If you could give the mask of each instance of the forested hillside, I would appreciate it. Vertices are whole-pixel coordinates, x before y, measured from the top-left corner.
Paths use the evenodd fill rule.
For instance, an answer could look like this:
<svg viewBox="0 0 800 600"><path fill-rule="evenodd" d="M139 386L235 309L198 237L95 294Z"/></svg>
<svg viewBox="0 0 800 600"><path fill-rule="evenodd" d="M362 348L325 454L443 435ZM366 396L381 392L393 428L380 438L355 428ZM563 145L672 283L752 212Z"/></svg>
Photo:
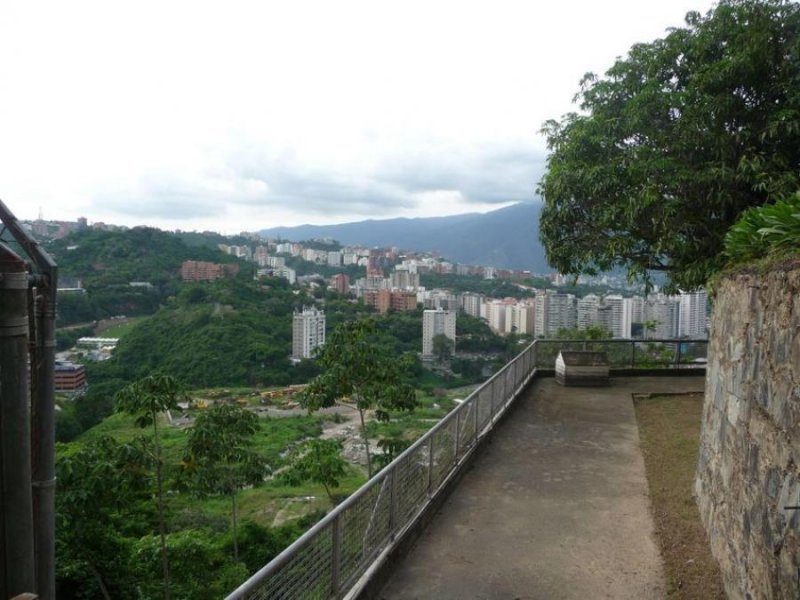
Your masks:
<svg viewBox="0 0 800 600"><path fill-rule="evenodd" d="M59 293L59 326L82 323L121 314L132 315L153 314L167 298L176 293L180 285L180 264L186 260L201 260L222 263L233 262L237 259L211 247L209 243L189 245L179 235L152 228L138 227L125 231L86 230L48 244L47 249L58 263L60 275L63 279L78 278L88 293ZM130 282L146 282L153 286L131 286Z"/></svg>

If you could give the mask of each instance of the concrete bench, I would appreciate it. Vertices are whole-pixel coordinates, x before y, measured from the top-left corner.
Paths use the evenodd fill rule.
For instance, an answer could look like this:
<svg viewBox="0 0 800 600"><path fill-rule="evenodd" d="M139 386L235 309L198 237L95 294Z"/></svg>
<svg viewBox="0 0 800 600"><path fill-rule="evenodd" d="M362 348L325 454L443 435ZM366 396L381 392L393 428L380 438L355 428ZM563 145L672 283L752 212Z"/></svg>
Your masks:
<svg viewBox="0 0 800 600"><path fill-rule="evenodd" d="M556 380L561 384L567 386L593 386L609 384L609 363L606 352L587 351L560 351L555 363Z"/></svg>

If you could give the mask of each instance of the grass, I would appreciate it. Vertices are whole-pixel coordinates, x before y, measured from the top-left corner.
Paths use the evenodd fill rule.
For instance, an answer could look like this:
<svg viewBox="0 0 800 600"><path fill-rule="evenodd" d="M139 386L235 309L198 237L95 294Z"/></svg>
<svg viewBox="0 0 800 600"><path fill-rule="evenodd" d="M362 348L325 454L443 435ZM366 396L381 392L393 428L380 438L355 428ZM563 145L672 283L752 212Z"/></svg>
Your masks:
<svg viewBox="0 0 800 600"><path fill-rule="evenodd" d="M668 597L683 600L709 600L726 598L717 564L711 554L693 494L695 471L698 455L703 397L701 393L635 398L635 404L642 450L646 468L657 539L664 562Z"/></svg>
<svg viewBox="0 0 800 600"><path fill-rule="evenodd" d="M127 319L106 329L103 330L99 335L106 338L119 338L123 337L134 327L141 321L148 317L128 317Z"/></svg>

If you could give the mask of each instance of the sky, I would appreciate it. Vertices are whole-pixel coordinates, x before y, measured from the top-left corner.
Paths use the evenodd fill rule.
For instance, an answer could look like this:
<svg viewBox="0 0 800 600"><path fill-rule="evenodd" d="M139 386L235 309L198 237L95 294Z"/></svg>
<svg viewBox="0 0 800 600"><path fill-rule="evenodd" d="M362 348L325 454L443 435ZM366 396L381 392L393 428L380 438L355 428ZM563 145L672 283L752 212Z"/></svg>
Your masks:
<svg viewBox="0 0 800 600"><path fill-rule="evenodd" d="M713 4L706 0L444 1L256 0L58 1L4 0L0 4L0 198L22 219L76 220L81 215L94 222L235 233L283 225L324 224L402 216L435 216L492 210L516 202L531 202L545 167L547 145L539 131L544 121L577 109L572 101L585 72L603 73L635 43L652 41L681 24L688 10L707 11Z"/></svg>

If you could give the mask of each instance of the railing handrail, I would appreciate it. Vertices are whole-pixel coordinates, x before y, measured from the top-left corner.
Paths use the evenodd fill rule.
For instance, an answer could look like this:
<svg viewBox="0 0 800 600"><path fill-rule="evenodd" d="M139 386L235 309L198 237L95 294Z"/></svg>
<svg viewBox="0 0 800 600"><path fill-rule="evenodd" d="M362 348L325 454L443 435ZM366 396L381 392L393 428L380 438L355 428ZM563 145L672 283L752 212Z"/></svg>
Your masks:
<svg viewBox="0 0 800 600"><path fill-rule="evenodd" d="M672 344L689 343L707 343L707 339L690 339L660 338L656 339L634 339L570 340L544 339L532 341L518 354L473 391L466 399L447 414L402 452L391 462L325 516L228 596L226 600L235 600L246 597L257 589L328 528L334 526L339 518L358 504L359 500L390 477L394 478L397 471L403 463L432 442L438 432L451 425L453 419L457 419L456 426L461 422L461 413L468 414L473 407L475 411L475 422L474 441L462 457L455 456L452 464L433 490L429 490L429 497L406 522L396 525L391 537L396 537L412 525L441 488L458 469L468 455L477 447L478 443L494 425L499 417L537 371L535 351L537 345L564 344L607 344L668 343ZM491 397L490 414L486 425L479 431L478 421L479 399L484 391L493 389L496 381L506 377L512 366L524 359L530 357L528 368L522 375L516 373L511 390L503 390L502 406L495 408L495 397ZM363 565L354 575L360 575L368 565ZM456 438L460 434L457 427ZM338 597L341 593L333 593Z"/></svg>

